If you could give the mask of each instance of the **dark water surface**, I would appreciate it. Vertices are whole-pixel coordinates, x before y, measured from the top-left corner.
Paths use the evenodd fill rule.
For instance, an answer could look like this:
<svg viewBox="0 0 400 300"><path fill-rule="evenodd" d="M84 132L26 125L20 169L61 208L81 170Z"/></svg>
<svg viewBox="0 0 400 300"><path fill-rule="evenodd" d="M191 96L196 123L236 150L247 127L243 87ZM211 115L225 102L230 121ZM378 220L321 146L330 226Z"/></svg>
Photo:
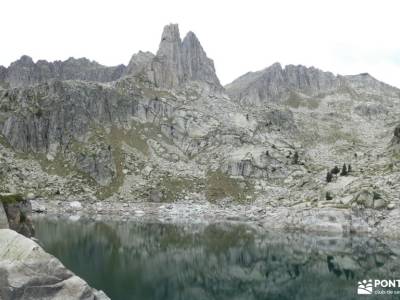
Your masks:
<svg viewBox="0 0 400 300"><path fill-rule="evenodd" d="M366 237L339 237L281 233L268 233L257 231L244 225L221 224L205 225L173 225L130 222L103 222L86 220L70 221L63 219L40 218L35 221L38 239L45 250L59 258L65 265L95 288L103 290L111 299L120 300L136 299L141 300L162 300L263 299L400 299L397 295L357 295L357 281L365 279L400 279L400 244L396 242L388 242ZM395 292L400 288L391 288Z"/></svg>

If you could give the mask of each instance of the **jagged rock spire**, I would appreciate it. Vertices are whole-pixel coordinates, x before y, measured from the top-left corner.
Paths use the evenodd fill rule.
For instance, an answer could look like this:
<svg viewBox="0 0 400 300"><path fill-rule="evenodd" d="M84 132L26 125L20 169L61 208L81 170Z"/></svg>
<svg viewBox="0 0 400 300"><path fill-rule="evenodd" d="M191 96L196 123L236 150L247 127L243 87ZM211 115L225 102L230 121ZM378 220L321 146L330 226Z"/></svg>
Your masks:
<svg viewBox="0 0 400 300"><path fill-rule="evenodd" d="M165 88L173 88L181 86L190 81L199 81L204 82L212 86L220 88L220 83L216 75L213 61L208 58L199 41L193 32L189 32L181 42L178 24L171 24L164 27L162 36L158 52L152 63L152 73L154 77L154 81L157 86Z"/></svg>
<svg viewBox="0 0 400 300"><path fill-rule="evenodd" d="M156 57L153 61L152 68L154 72L154 80L157 86L168 88L178 87L183 82L182 54L182 44L180 36L179 29L177 24L171 24L164 27L158 51Z"/></svg>
<svg viewBox="0 0 400 300"><path fill-rule="evenodd" d="M216 75L213 61L208 58L200 43L198 39L194 33L190 31L186 36L183 41L182 45L184 65L184 72L191 80L195 80L204 81L211 84L216 85L220 85L219 81Z"/></svg>

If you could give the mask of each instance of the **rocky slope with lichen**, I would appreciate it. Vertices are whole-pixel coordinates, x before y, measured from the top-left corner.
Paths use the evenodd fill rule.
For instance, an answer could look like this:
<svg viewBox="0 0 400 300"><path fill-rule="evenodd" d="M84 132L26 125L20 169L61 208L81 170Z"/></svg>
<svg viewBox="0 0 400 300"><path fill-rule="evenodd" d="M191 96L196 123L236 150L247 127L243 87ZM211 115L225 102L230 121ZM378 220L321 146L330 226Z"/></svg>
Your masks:
<svg viewBox="0 0 400 300"><path fill-rule="evenodd" d="M21 61L0 70L0 81L4 82L0 94L0 192L34 193L43 198L89 200L106 199L110 200L167 202L191 199L205 200L218 203L244 203L262 207L281 206L303 208L332 207L342 209L364 207L376 209L398 208L400 171L398 157L398 135L400 90L378 81L368 74L342 76L303 66L281 66L277 64L258 72L247 73L223 88L215 73L213 61L208 58L196 36L190 31L182 41L177 24L165 26L157 53L143 52L135 53L127 67L109 68L85 61L73 60L68 73L58 72L46 76L38 65L25 58L21 59L30 67L15 68ZM326 182L327 172L335 166L341 167L351 165L351 171L335 175L330 182Z"/></svg>

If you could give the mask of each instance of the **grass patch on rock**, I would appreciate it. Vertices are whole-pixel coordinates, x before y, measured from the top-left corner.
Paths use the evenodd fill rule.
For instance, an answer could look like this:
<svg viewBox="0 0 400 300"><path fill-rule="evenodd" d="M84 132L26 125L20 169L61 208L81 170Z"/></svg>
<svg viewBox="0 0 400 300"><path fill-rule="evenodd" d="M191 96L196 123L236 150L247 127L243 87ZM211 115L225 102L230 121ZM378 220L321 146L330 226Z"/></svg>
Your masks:
<svg viewBox="0 0 400 300"><path fill-rule="evenodd" d="M0 194L0 202L4 204L11 204L20 202L24 200L24 197L20 194Z"/></svg>
<svg viewBox="0 0 400 300"><path fill-rule="evenodd" d="M226 198L231 198L233 201L242 203L248 201L248 196L252 196L254 192L254 187L248 181L232 178L228 175L218 170L216 171L210 171L207 173L206 184L206 195L207 199L211 202L215 202L218 200Z"/></svg>
<svg viewBox="0 0 400 300"><path fill-rule="evenodd" d="M196 185L195 180L179 177L172 177L166 176L161 178L160 185L160 189L163 194L163 200L166 202L174 202L181 195L196 191Z"/></svg>
<svg viewBox="0 0 400 300"><path fill-rule="evenodd" d="M315 98L308 98L308 99L300 97L300 96L294 93L291 93L289 97L286 101L285 104L292 108L297 109L301 107L305 107L311 110L317 109L318 108L320 104L320 100L319 100Z"/></svg>

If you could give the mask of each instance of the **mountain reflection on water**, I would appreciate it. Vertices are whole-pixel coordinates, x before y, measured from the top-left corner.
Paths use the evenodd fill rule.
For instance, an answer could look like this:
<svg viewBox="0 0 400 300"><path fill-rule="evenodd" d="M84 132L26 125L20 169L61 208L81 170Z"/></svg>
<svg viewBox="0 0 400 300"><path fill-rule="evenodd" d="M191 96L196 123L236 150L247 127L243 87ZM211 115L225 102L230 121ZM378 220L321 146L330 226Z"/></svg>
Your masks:
<svg viewBox="0 0 400 300"><path fill-rule="evenodd" d="M87 281L91 286L104 291L114 300L141 299L183 300L242 299L359 299L357 292L357 281L365 279L393 279L400 278L400 265L397 258L400 253L400 242L383 242L373 238L354 236L344 237L309 235L298 233L273 233L261 232L245 225L237 224L181 225L153 223L94 221L83 219L74 222L63 219L40 218L35 221L37 236L45 250L59 258L67 267ZM392 296L372 295L368 299L387 299Z"/></svg>

